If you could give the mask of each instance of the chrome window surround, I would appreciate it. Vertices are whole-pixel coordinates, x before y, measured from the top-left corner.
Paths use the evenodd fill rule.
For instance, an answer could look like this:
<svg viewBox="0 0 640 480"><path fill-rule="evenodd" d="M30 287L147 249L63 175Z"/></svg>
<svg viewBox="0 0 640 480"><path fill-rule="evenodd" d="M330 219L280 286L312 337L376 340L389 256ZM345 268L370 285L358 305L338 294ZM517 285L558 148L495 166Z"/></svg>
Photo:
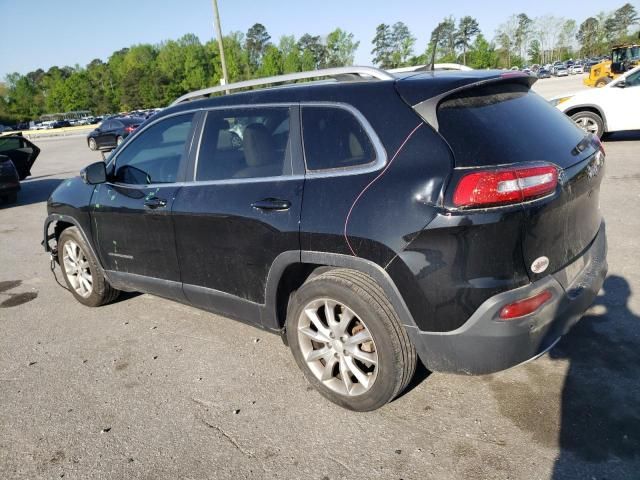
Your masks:
<svg viewBox="0 0 640 480"><path fill-rule="evenodd" d="M387 153L374 129L361 112L350 104L339 102L331 102L313 101L311 102L290 102L255 104L244 104L194 108L173 113L154 120L135 132L124 144L122 150L115 151L113 156L108 160L107 167L116 161L118 156L142 133L155 124L175 116L211 111L276 107L286 107L299 106L301 110L305 107L320 107L341 108L348 111L355 116L365 131L374 148L376 155L375 160L366 164L325 170L306 170L306 175L286 175L271 177L262 177L235 179L197 181L195 178L204 128L204 123L198 132L198 139L194 137L192 141L197 141L195 165L193 171L193 179L182 182L135 185L116 183L125 186L133 186L137 188L178 186L206 185L281 181L290 180L298 180L306 178L319 178L354 175L370 173L379 170L385 166L388 160ZM302 145L304 157L304 142L302 137ZM301 134L303 134L301 125Z"/></svg>

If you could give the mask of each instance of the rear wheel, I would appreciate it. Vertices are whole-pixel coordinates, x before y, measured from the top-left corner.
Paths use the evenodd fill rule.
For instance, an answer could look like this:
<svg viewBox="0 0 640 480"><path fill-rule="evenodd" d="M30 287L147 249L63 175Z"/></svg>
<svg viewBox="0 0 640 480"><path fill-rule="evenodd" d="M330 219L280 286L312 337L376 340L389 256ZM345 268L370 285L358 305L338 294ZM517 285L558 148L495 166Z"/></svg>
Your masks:
<svg viewBox="0 0 640 480"><path fill-rule="evenodd" d="M102 273L96 259L76 227L69 227L61 233L58 243L58 258L67 286L76 299L84 305L94 307L108 303L116 299L119 292L110 285Z"/></svg>
<svg viewBox="0 0 640 480"><path fill-rule="evenodd" d="M295 359L308 381L326 398L343 407L358 411L369 411L383 406L403 391L413 376L417 359L415 350L384 292L376 282L367 275L352 270L336 269L322 274L306 282L293 296L290 302L287 318L287 339Z"/></svg>
<svg viewBox="0 0 640 480"><path fill-rule="evenodd" d="M597 114L590 111L582 111L572 115L571 117L574 122L587 133L591 133L598 136L598 137L602 137L604 130L604 123L601 117Z"/></svg>
<svg viewBox="0 0 640 480"><path fill-rule="evenodd" d="M116 141L116 145L119 146L124 140L125 139L121 136L117 136Z"/></svg>
<svg viewBox="0 0 640 480"><path fill-rule="evenodd" d="M94 138L90 138L88 141L88 145L90 149L90 150L94 151L97 150L97 143L95 139Z"/></svg>

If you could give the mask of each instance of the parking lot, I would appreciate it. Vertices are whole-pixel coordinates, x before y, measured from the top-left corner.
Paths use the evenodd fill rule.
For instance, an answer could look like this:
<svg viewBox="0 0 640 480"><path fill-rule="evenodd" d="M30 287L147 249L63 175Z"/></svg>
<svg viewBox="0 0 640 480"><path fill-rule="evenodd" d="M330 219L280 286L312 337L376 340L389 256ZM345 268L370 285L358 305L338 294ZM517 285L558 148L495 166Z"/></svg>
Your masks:
<svg viewBox="0 0 640 480"><path fill-rule="evenodd" d="M329 403L307 384L288 350L276 336L224 318L149 295L125 295L113 304L93 310L82 306L53 279L48 256L40 246L47 197L58 184L101 156L87 148L84 134L34 139L42 151L30 179L24 182L18 204L0 208L0 478L88 479L109 478L331 479L348 478L410 479L638 479L640 466L640 261L637 256L640 216L640 132L610 136L605 143L607 167L600 203L607 222L609 249L609 275L597 301L578 325L548 354L533 362L495 375L469 377L419 372L407 393L374 413L352 413ZM542 80L535 88L547 98L580 88L579 77Z"/></svg>

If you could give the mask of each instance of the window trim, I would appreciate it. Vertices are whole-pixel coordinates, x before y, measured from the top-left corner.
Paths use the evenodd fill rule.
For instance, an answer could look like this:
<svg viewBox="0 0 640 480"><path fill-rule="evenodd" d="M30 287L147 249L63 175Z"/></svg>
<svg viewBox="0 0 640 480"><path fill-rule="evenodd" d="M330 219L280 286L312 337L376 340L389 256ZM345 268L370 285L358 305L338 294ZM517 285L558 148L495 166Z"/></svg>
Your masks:
<svg viewBox="0 0 640 480"><path fill-rule="evenodd" d="M195 109L185 110L166 115L156 119L143 127L135 130L134 134L129 136L120 149L116 148L113 154L108 160L106 164L106 168L107 172L114 169L118 158L135 140L140 135L153 126L161 122L177 116L192 114L192 123L190 132L185 143L185 151L180 161L177 175L178 179L174 182L142 184L131 184L114 181L106 182L114 185L118 185L130 187L157 187L178 185L184 183L186 164L190 162L191 153L193 149L194 137L201 131L200 118L198 114L202 109Z"/></svg>
<svg viewBox="0 0 640 480"><path fill-rule="evenodd" d="M300 116L301 136L306 176L312 178L341 176L369 173L382 169L387 163L387 153L377 134L364 115L352 105L340 102L331 102L311 101L311 102L300 102ZM303 111L305 107L318 108L334 108L346 110L353 115L360 124L372 145L375 153L375 157L373 161L363 164L343 167L320 169L309 169L307 166L306 154L304 151L304 130L302 126L303 118Z"/></svg>

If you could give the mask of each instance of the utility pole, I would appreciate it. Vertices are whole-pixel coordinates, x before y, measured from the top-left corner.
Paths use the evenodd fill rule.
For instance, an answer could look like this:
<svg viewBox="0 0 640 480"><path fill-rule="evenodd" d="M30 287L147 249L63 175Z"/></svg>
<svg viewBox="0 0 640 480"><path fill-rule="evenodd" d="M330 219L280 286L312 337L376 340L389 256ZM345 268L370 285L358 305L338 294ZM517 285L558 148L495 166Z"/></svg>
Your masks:
<svg viewBox="0 0 640 480"><path fill-rule="evenodd" d="M220 22L217 0L212 0L214 12L214 23L218 42L222 68L224 84L226 85L229 83L227 71L223 45L222 32Z"/></svg>

